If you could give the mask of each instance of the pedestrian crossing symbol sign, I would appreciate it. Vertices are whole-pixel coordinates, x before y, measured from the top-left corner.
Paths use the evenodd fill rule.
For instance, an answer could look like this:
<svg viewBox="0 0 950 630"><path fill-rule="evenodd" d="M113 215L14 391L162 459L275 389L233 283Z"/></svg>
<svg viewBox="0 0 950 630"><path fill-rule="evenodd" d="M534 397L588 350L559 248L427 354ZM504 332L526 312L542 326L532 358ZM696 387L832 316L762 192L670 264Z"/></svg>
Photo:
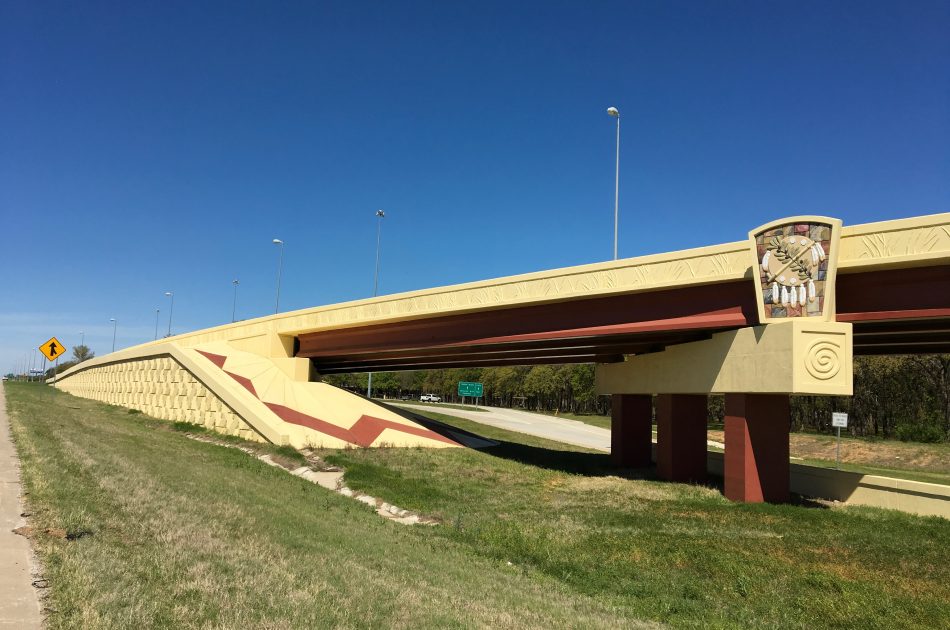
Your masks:
<svg viewBox="0 0 950 630"><path fill-rule="evenodd" d="M57 338L53 337L42 344L38 348L48 360L53 361L64 353L65 349L61 342Z"/></svg>

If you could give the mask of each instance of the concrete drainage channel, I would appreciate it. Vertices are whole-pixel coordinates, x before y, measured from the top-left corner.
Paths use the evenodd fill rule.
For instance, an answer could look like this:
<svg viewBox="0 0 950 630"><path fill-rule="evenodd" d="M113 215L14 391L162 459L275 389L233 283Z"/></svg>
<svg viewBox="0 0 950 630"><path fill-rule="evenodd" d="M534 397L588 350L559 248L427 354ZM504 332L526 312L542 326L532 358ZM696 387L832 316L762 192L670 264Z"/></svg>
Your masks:
<svg viewBox="0 0 950 630"><path fill-rule="evenodd" d="M437 525L440 521L401 508L369 495L354 491L346 486L343 480L344 472L337 468L327 466L324 470L316 471L307 465L291 470L274 461L270 454L259 454L251 448L224 442L198 435L188 435L190 439L225 447L237 449L269 465L316 484L328 490L363 503L374 509L379 516L398 523L408 525ZM301 452L309 459L313 457L312 452L305 450Z"/></svg>

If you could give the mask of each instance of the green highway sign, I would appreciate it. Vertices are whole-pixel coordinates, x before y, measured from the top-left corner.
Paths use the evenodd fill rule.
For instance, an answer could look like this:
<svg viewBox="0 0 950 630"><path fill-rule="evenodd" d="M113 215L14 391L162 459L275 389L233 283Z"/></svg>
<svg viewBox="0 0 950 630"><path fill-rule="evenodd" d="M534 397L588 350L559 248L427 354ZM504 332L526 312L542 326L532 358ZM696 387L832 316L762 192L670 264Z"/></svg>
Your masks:
<svg viewBox="0 0 950 630"><path fill-rule="evenodd" d="M458 387L458 395L460 396L483 397L483 387L482 383L470 382L459 382Z"/></svg>

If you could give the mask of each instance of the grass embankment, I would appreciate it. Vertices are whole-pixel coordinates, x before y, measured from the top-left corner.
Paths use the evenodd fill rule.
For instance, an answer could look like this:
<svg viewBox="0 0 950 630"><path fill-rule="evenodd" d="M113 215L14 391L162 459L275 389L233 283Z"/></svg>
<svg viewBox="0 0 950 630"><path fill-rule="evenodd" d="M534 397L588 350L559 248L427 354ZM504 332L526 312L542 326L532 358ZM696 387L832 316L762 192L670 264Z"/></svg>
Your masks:
<svg viewBox="0 0 950 630"><path fill-rule="evenodd" d="M499 446L483 450L356 450L324 453L329 460L346 468L349 485L414 509L441 516L449 525L434 532L486 557L509 562L523 570L543 573L572 589L625 608L634 617L662 620L677 626L786 627L928 627L950 616L949 521L866 508L825 509L817 507L730 504L718 490L608 475L606 454L565 451L566 446L433 413L427 415L500 441Z"/></svg>
<svg viewBox="0 0 950 630"><path fill-rule="evenodd" d="M551 627L564 626L619 627L631 623L630 609L578 591L539 571L515 569L427 526L409 527L383 520L364 505L273 468L240 451L190 440L167 423L119 408L65 395L43 385L7 385L6 390L34 532L65 530L67 538L39 533L33 538L50 584L49 621L50 628L210 627L309 628L385 627Z"/></svg>
<svg viewBox="0 0 950 630"><path fill-rule="evenodd" d="M35 526L92 532L75 540L37 539L52 584L52 626L169 626L364 627L368 626L635 627L640 618L682 627L940 627L950 616L950 521L872 509L732 504L714 489L608 475L607 456L436 414L426 414L500 441L491 449L359 449L322 452L327 460L345 466L348 485L403 507L439 516L445 525L408 528L379 518L363 506L272 468L238 451L196 442L164 429L168 424L38 387L7 387Z"/></svg>
<svg viewBox="0 0 950 630"><path fill-rule="evenodd" d="M561 412L556 413L552 412L539 412L545 414L564 419L577 421L594 426L607 429L611 429L611 417L607 416L591 414L577 414Z"/></svg>

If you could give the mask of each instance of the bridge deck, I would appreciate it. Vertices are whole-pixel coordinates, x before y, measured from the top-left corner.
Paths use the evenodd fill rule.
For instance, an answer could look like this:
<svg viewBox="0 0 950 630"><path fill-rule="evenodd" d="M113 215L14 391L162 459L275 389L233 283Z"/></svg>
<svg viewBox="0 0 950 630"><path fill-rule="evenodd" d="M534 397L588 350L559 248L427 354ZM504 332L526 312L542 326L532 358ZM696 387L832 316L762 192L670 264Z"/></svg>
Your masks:
<svg viewBox="0 0 950 630"><path fill-rule="evenodd" d="M493 365L617 360L621 355L649 352L727 330L757 324L749 244L740 242L423 290L289 312L185 334L168 339L186 347L224 340L239 344L277 334L297 356L309 358L322 373L467 365ZM839 246L837 300L838 320L855 324L855 353L949 352L950 344L950 212L936 215L843 227Z"/></svg>

